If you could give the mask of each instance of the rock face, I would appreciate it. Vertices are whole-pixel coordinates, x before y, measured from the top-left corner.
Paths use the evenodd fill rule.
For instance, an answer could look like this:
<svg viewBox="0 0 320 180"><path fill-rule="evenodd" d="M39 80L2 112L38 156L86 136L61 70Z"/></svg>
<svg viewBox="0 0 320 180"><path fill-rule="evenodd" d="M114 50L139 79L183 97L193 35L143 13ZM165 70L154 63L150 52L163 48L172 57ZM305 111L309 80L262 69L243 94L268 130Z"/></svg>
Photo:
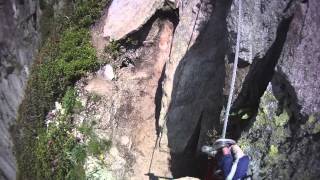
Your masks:
<svg viewBox="0 0 320 180"><path fill-rule="evenodd" d="M153 0L155 1L145 0L134 1L130 0L113 0L108 11L108 15L105 21L104 32L104 37L109 37L114 40L118 40L122 38L128 34L138 29L143 26L156 11L163 6L164 0Z"/></svg>
<svg viewBox="0 0 320 180"><path fill-rule="evenodd" d="M282 54L276 67L277 76L281 76L286 80L288 85L293 87L291 90L287 89L288 93L292 93L290 95L297 98L292 100L298 104L297 112L304 116L316 113L320 111L320 100L319 96L320 84L319 72L320 66L320 52L319 48L320 38L317 34L320 34L320 13L317 9L320 5L318 1L312 0L304 3L300 3L297 7L288 32L286 41L284 45Z"/></svg>
<svg viewBox="0 0 320 180"><path fill-rule="evenodd" d="M197 176L201 167L197 167L196 163L197 159L195 155L198 151L202 144L204 144L207 137L207 132L212 128L214 124L219 124L219 118L223 100L223 90L225 74L224 56L226 52L227 45L226 22L227 11L231 1L218 2L208 1L194 1L185 2L183 11L180 8L180 20L175 32L170 59L166 65L165 76L163 87L163 94L160 121L164 131L162 135L161 147L167 147L171 154L171 169L174 177L181 177L186 175ZM190 164L194 164L193 168Z"/></svg>
<svg viewBox="0 0 320 180"><path fill-rule="evenodd" d="M97 123L95 131L100 136L113 139L113 146L106 161L111 164L108 170L108 178L122 179L175 178L190 176L202 178L206 169L205 158L199 152L200 147L216 139L222 131L220 117L223 112L229 87L229 75L235 50L239 1L226 0L222 1L204 0L175 1L153 0L114 0L101 19L92 30L94 45L102 55L108 39L126 41L127 36L138 39L138 44L119 49L118 56L112 59L112 72L104 70L109 76L83 78L76 86L85 105L85 111L75 118L76 122L94 118ZM290 0L280 1L258 0L242 0L243 14L241 27L240 58L234 103L227 136L236 139L251 159L249 175L254 179L316 179L320 177L320 141L320 79L317 74L320 68L320 2L316 0ZM0 27L1 84L0 89L1 112L0 131L1 138L0 161L0 179L14 179L15 166L8 129L21 99L23 87L38 39L37 30L37 6L29 1L22 6L14 1L0 2L0 20L5 25ZM128 65L122 66L125 61Z"/></svg>
<svg viewBox="0 0 320 180"><path fill-rule="evenodd" d="M3 1L0 1L0 53L0 138L0 179L15 179L15 173L16 169L15 164L15 159L12 153L12 142L9 130L11 124L13 123L16 116L17 110L23 96L23 92L25 84L34 55L38 45L39 36L38 32L39 24L39 6L38 1L22 1L7 0Z"/></svg>
<svg viewBox="0 0 320 180"><path fill-rule="evenodd" d="M155 16L150 22L142 28L142 32L146 34L145 38L138 40L142 43L136 49L127 49L121 48L121 55L112 61L112 66L115 67L115 77L114 81L98 79L102 74L97 77L87 79L84 92L81 98L85 100L88 99L85 112L80 115L79 119L89 120L93 119L97 122L96 133L102 136L112 140L112 147L109 154L106 155L106 162L111 165L108 168L113 179L148 179L148 171L155 176L171 177L168 153L157 150L153 153L153 149L157 140L158 125L156 125L160 109L161 88L158 87L163 77L163 72L164 64L168 61L174 28L174 24L170 21L168 17L159 17ZM94 104L90 103L90 93L97 94L102 97L100 101ZM127 66L123 66L123 61L129 61L133 63ZM149 164L153 158L153 165ZM100 45L94 44L97 48ZM80 84L79 89L83 89Z"/></svg>
<svg viewBox="0 0 320 180"><path fill-rule="evenodd" d="M320 177L319 171L320 155L318 151L319 147L319 129L320 119L319 108L320 102L318 94L319 94L320 83L317 74L319 67L319 50L320 38L315 34L319 34L319 23L320 13L316 10L320 5L318 1L293 1L282 7L286 7L277 26L277 31L276 36L272 44L262 59L256 58L254 61L246 78L246 84L238 98L238 110L252 107L259 103L257 113L249 119L243 120L240 126L241 135L235 137L240 137L240 143L245 150L251 157L252 161L250 166L253 179L316 179ZM267 82L271 82L266 90ZM262 76L261 72L265 72Z"/></svg>
<svg viewBox="0 0 320 180"><path fill-rule="evenodd" d="M236 86L235 101L231 111L235 115L231 117L228 136L236 139L251 158L250 173L255 179L280 177L284 179L300 179L304 177L312 178L319 177L318 169L319 159L318 147L319 137L319 99L317 95L319 91L319 79L316 75L319 68L319 36L314 37L319 31L319 14L316 10L319 5L317 1L292 1L242 0L243 14L240 34L241 38L240 47L240 61ZM220 117L223 112L228 90L230 68L235 52L239 1L229 1L191 0L189 1L172 1L179 12L179 21L174 33L169 58L165 63L163 74L158 87L162 90L154 97L162 102L156 101L156 110L161 112L156 118L156 129L159 134L159 151L169 153L169 168L173 177L195 176L202 177L204 167L203 158L199 153L199 147L217 138L221 129ZM113 5L109 12L104 30L116 39L123 37L134 30L142 33L140 26L144 23L132 21L135 25L133 29L120 30L118 36L116 32L119 26L111 27L109 17L118 6ZM166 164L155 163L158 168ZM135 158L140 159L139 155L135 154ZM213 133L213 138L207 135ZM304 163L303 167L297 164Z"/></svg>
<svg viewBox="0 0 320 180"><path fill-rule="evenodd" d="M277 27L281 19L283 14L287 9L288 1L282 1L281 2L275 1L267 1L261 0L257 1L253 0L241 0L242 6L241 28L240 32L241 36L239 58L247 62L252 63L253 59L258 58L264 57L267 51L272 44L276 36ZM236 40L238 20L238 14L239 6L238 1L233 1L228 14L227 20L228 32L228 38L230 42L230 49L229 53L234 53L236 44Z"/></svg>
<svg viewBox="0 0 320 180"><path fill-rule="evenodd" d="M318 148L319 138L319 96L319 79L316 74L319 68L319 36L315 37L319 32L319 13L315 10L320 4L315 1L242 1L243 10L240 55L241 60L239 67L250 65L249 71L240 71L238 83L244 82L243 86L237 86L239 93L232 108L234 113L240 113L232 119L228 136L240 140L252 160L251 166L254 179L266 178L271 179L277 177L299 179L306 177L313 179L320 176L317 169L319 162L319 153L314 150ZM211 129L220 133L219 114L224 104L223 91L228 66L224 67L224 60L230 62L233 58L235 46L238 5L237 1L214 2L209 6L193 1L184 4L184 11L180 11L181 18L175 32L171 56L166 66L166 72L164 82L161 116L160 120L165 128L163 144L171 153L171 170L176 177L187 175L176 170L184 168L184 172L190 172L189 168L194 170L197 159L197 148L205 143L206 133ZM185 17L195 17L200 6L199 14L205 12L200 8L209 7L211 14L202 18L202 26L194 28L194 35L190 35L191 23L187 21ZM190 48L187 48L186 37L191 37ZM266 91L267 85L271 82L270 88ZM240 118L246 116L247 121ZM311 158L301 158L307 156Z"/></svg>

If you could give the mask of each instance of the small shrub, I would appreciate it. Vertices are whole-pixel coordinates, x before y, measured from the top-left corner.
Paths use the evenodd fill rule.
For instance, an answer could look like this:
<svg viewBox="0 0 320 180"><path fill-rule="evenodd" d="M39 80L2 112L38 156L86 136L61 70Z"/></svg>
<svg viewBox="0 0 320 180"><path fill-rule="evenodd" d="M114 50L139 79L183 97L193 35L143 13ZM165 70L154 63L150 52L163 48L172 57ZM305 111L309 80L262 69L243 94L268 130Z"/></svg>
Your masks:
<svg viewBox="0 0 320 180"><path fill-rule="evenodd" d="M119 56L120 52L120 47L121 47L119 42L117 41L112 40L112 42L111 40L108 46L105 46L104 51L104 52L109 54L113 57L111 58L117 58L115 57Z"/></svg>
<svg viewBox="0 0 320 180"><path fill-rule="evenodd" d="M72 132L75 126L72 123L70 113L73 108L76 95L74 89L68 89L65 95L62 99L64 100L62 106L71 110L67 111L67 109L65 114L58 114L58 115L53 123L49 124L47 129L42 129L39 133L38 139L36 140L35 147L36 161L35 163L37 171L36 177L39 179L63 179L69 177L68 179L77 179L76 177L80 176L79 174L69 173L72 172L84 172L83 165L85 161L86 155L85 146L78 143L77 139L75 137Z"/></svg>
<svg viewBox="0 0 320 180"><path fill-rule="evenodd" d="M94 124L95 126L95 121L93 121L89 124L90 123L82 123L82 124L78 129L82 134L86 136L86 139L88 139L87 146L87 151L89 154L97 157L107 151L111 148L112 142L109 140L102 139L97 136L94 132L93 129Z"/></svg>
<svg viewBox="0 0 320 180"><path fill-rule="evenodd" d="M75 107L76 101L76 91L72 88L69 87L68 90L67 90L65 95L62 99L62 105L66 112L68 114L72 112L74 105Z"/></svg>
<svg viewBox="0 0 320 180"><path fill-rule="evenodd" d="M82 123L80 127L78 129L80 132L86 136L91 136L92 132L92 125L88 124L89 123Z"/></svg>
<svg viewBox="0 0 320 180"><path fill-rule="evenodd" d="M111 147L111 141L106 140L102 139L100 139L96 136L91 136L89 141L88 144L88 153L94 156L98 156L105 152L106 151L108 151Z"/></svg>

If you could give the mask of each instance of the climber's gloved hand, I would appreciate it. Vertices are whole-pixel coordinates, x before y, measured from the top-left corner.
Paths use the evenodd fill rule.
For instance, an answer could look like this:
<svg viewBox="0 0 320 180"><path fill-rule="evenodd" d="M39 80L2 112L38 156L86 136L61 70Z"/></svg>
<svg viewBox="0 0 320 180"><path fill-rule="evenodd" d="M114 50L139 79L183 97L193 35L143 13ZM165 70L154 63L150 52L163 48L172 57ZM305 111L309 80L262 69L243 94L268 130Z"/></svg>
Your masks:
<svg viewBox="0 0 320 180"><path fill-rule="evenodd" d="M222 148L222 154L224 155L228 155L232 153L233 154L235 158L239 159L244 156L245 156L245 155L241 148L236 144L233 145L229 146L227 146Z"/></svg>
<svg viewBox="0 0 320 180"><path fill-rule="evenodd" d="M221 149L222 153L224 156L227 155L231 154L231 146L228 146L224 147Z"/></svg>
<svg viewBox="0 0 320 180"><path fill-rule="evenodd" d="M232 153L233 153L235 158L239 159L243 157L244 155L245 157L245 155L241 148L236 144L235 144L231 146Z"/></svg>
<svg viewBox="0 0 320 180"><path fill-rule="evenodd" d="M246 175L248 169L249 163L249 156L245 155L241 148L236 144L232 144L234 145L223 147L222 150L222 156L218 157L219 159L218 161L219 167L222 171L225 179L242 179L247 176Z"/></svg>

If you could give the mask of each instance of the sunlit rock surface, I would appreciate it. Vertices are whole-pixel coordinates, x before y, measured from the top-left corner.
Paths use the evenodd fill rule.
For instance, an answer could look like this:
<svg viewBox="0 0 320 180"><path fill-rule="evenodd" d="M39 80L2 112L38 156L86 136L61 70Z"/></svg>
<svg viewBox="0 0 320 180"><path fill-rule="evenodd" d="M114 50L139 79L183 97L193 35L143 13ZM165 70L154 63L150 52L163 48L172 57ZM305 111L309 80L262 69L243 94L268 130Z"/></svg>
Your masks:
<svg viewBox="0 0 320 180"><path fill-rule="evenodd" d="M152 17L156 10L161 8L163 4L164 0L137 0L139 1L133 0L113 0L107 12L108 13L107 17L105 21L103 37L110 37L110 39L117 40L121 39L129 33L136 31L141 27Z"/></svg>
<svg viewBox="0 0 320 180"><path fill-rule="evenodd" d="M95 119L97 123L96 134L111 138L114 144L106 159L110 164L110 168L102 171L107 177L128 179L165 178L193 176L202 178L206 167L205 158L199 152L200 147L219 137L221 130L221 117L224 111L235 50L238 12L238 1L184 0L170 1L171 5L161 0L114 0L93 30L93 45L102 52L108 39L117 40L127 37L138 39L138 44L127 49L121 48L119 57L113 58L111 62L114 75L110 78L103 78L103 73L97 73L97 77L87 77L78 82L77 86L86 109L75 120ZM255 179L316 179L320 177L319 126L320 98L319 94L320 84L319 72L320 18L319 10L320 4L318 0L297 1L242 0L243 13L241 29L240 58L234 103L227 136L239 140L239 144L251 158L249 174ZM28 12L36 12L36 8L24 1L24 8L11 0L0 4L1 21L5 25L0 27L1 87L1 120L0 124L1 142L0 160L1 175L8 179L14 179L15 166L10 147L9 125L15 114L23 93L23 87L36 45L37 33L36 29L37 15L28 16ZM29 17L18 21L20 16ZM94 93L102 97L99 101ZM123 67L125 61L131 63ZM21 25L17 22L26 22Z"/></svg>

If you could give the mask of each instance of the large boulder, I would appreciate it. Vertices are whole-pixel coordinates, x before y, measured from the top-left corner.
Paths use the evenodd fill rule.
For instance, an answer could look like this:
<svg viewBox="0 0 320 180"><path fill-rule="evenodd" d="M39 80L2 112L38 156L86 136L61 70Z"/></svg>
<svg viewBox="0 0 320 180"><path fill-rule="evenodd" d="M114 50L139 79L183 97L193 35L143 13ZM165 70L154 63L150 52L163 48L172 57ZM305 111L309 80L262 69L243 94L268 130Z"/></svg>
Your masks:
<svg viewBox="0 0 320 180"><path fill-rule="evenodd" d="M118 40L133 32L138 30L141 27L153 16L157 9L159 9L163 6L164 0L137 0L139 1L133 0L113 0L107 12L108 14L105 20L104 31L103 37L108 37L113 40Z"/></svg>

